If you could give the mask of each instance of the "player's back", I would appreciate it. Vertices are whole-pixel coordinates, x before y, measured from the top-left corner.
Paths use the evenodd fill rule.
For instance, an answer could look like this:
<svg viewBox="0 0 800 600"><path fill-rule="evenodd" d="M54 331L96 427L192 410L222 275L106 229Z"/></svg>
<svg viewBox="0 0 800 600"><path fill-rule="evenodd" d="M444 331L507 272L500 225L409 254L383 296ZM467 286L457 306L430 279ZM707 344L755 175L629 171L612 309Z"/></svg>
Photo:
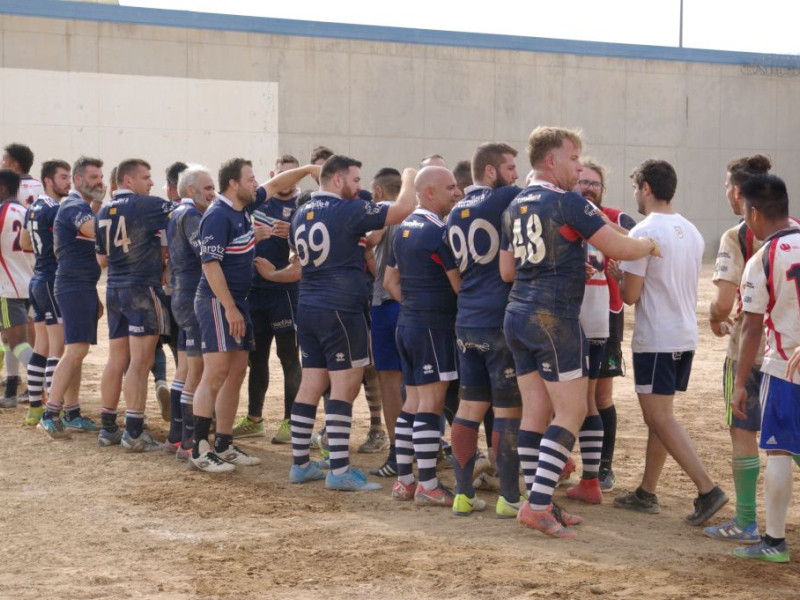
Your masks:
<svg viewBox="0 0 800 600"><path fill-rule="evenodd" d="M54 222L59 206L59 202L43 194L33 202L26 212L25 225L31 240L35 257L34 274L54 278L57 267L57 262L54 250Z"/></svg>
<svg viewBox="0 0 800 600"><path fill-rule="evenodd" d="M28 287L32 274L32 268L20 243L20 238L24 223L26 213L25 208L14 199L4 201L0 207L0 257L3 267L0 271L0 296L6 298L28 298Z"/></svg>
<svg viewBox="0 0 800 600"><path fill-rule="evenodd" d="M193 204L184 200L173 212L169 221L166 233L167 237L171 275L172 295L190 294L193 296L199 283L202 272L200 257L200 231L199 227L202 215Z"/></svg>
<svg viewBox="0 0 800 600"><path fill-rule="evenodd" d="M114 287L143 286L159 287L161 282L162 258L160 231L167 227L170 212L176 207L172 202L153 196L139 196L128 190L120 190L114 193L114 199L98 211L96 245L98 253L107 255L108 264L108 285Z"/></svg>
<svg viewBox="0 0 800 600"><path fill-rule="evenodd" d="M462 278L458 301L457 325L461 327L501 327L511 285L502 281L498 265L503 213L521 190L518 186L505 186L495 189L482 186L470 186L465 190L466 196L454 206L447 218L447 236Z"/></svg>

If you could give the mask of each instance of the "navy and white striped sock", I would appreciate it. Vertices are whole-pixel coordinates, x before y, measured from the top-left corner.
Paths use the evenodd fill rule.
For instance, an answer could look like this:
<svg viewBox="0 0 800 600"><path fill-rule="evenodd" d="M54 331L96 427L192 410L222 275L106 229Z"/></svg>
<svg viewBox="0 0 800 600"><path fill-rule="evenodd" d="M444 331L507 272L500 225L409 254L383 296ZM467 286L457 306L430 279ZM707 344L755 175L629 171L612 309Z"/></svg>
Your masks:
<svg viewBox="0 0 800 600"><path fill-rule="evenodd" d="M45 380L46 388L49 394L51 387L54 373L59 362L59 357L48 357L46 361Z"/></svg>
<svg viewBox="0 0 800 600"><path fill-rule="evenodd" d="M438 487L439 482L436 473L436 462L441 440L441 433L439 427L439 415L432 413L416 413L413 428L413 442L414 452L417 462L420 486L429 491Z"/></svg>
<svg viewBox="0 0 800 600"><path fill-rule="evenodd" d="M47 362L47 358L37 353L33 353L27 367L28 391L30 403L30 407L38 407L42 406L42 402L43 392Z"/></svg>
<svg viewBox="0 0 800 600"><path fill-rule="evenodd" d="M413 424L415 415L401 410L398 416L395 427L395 446L398 480L405 485L409 485L414 482L413 463L414 456L413 435Z"/></svg>
<svg viewBox="0 0 800 600"><path fill-rule="evenodd" d="M310 443L316 418L317 407L314 405L301 403L296 401L293 406L290 421L292 440L293 464L303 467L309 463Z"/></svg>
<svg viewBox="0 0 800 600"><path fill-rule="evenodd" d="M326 405L326 433L327 431L331 473L335 475L341 475L349 469L349 442L352 418L352 405L347 402L331 398Z"/></svg>
<svg viewBox="0 0 800 600"><path fill-rule="evenodd" d="M581 479L593 479L598 478L599 469L603 446L603 424L602 419L599 415L591 415L586 417L579 432L579 444L583 467Z"/></svg>
<svg viewBox="0 0 800 600"><path fill-rule="evenodd" d="M534 510L546 510L552 502L552 495L561 473L569 457L575 442L575 436L565 428L559 426L549 425L543 437L539 449L539 463L529 497L530 506Z"/></svg>
<svg viewBox="0 0 800 600"><path fill-rule="evenodd" d="M521 467L522 467L526 493L529 494L533 485L539 461L539 449L543 434L538 432L520 429L518 436L518 451Z"/></svg>

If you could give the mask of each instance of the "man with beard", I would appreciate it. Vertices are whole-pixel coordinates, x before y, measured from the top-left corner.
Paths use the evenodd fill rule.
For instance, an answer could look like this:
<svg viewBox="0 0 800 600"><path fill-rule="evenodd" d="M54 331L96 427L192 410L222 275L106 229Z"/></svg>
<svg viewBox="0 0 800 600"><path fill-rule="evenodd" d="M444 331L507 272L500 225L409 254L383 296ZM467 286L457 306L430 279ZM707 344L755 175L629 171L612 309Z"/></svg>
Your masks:
<svg viewBox="0 0 800 600"><path fill-rule="evenodd" d="M454 514L463 516L485 508L486 503L475 496L473 478L479 426L487 412L493 408L495 413L492 448L495 454L501 488L495 511L502 518L515 518L523 500L519 491L519 456L517 452L517 438L520 433L521 401L513 358L504 339L502 325L511 285L502 281L498 268L498 255L503 212L522 189L514 185L517 178L515 158L518 152L506 143L487 143L477 147L472 160L472 178L476 183L465 188L466 196L456 204L447 219L447 236L462 278L458 301L458 312L455 323L460 370L459 407L452 424L453 465L457 486L453 509Z"/></svg>
<svg viewBox="0 0 800 600"><path fill-rule="evenodd" d="M73 189L60 204L53 225L53 243L57 264L54 287L55 299L61 313L64 331L64 353L54 370L47 403L39 427L52 438L60 438L68 435L58 415L64 406L78 407L82 365L90 346L97 343L97 322L104 309L96 290L101 268L95 258L94 246L95 230L95 215L107 190L103 183L103 160L82 156L74 163L72 173ZM105 446L103 437L97 443Z"/></svg>
<svg viewBox="0 0 800 600"><path fill-rule="evenodd" d="M194 446L189 466L210 473L223 473L235 470L235 465L247 466L260 464L261 459L246 454L233 444L232 432L241 388L247 368L249 352L254 349L253 327L246 298L251 288L255 239L247 207L254 203L258 184L250 161L235 157L222 164L218 175L220 190L216 200L203 216L200 227L202 274L195 298L195 311L200 327L203 362L203 375L194 397ZM208 441L213 414L217 419L213 450Z"/></svg>

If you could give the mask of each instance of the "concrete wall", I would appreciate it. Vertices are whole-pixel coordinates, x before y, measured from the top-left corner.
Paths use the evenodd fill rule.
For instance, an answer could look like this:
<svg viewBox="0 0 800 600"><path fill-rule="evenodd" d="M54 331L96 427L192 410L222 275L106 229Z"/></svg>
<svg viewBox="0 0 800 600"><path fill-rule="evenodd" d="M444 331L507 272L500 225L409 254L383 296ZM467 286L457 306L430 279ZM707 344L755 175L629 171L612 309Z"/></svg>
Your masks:
<svg viewBox="0 0 800 600"><path fill-rule="evenodd" d="M382 166L415 166L421 156L437 151L451 162L470 157L475 145L487 140L506 140L520 149L520 173L528 172L523 146L530 131L539 124L579 127L584 131L587 152L611 168L606 202L635 212L627 173L644 158L657 157L672 161L679 174L678 209L698 225L712 254L722 231L735 222L724 196L724 166L731 157L758 152L768 154L792 191L800 189L800 172L792 168L800 155L800 79L721 63L628 58L344 39L6 15L0 16L2 108L2 140L29 142L39 158L59 154L72 161L79 152L102 153L113 161L128 153L151 157L157 172L174 159L195 160L214 166L225 156L245 155L255 159L262 179L277 152L294 154L304 160L313 146L323 144L363 160L365 179ZM109 108L122 93L133 104ZM83 98L81 83L91 81L89 98ZM87 128L104 129L98 138L86 134ZM800 201L793 201L794 213L800 215Z"/></svg>

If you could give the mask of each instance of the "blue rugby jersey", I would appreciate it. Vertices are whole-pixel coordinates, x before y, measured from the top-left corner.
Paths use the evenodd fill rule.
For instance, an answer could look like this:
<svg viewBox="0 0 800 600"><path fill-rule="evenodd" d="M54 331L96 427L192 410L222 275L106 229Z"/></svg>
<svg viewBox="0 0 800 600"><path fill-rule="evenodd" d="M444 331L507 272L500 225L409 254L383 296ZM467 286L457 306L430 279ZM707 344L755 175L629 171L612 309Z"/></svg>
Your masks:
<svg viewBox="0 0 800 600"><path fill-rule="evenodd" d="M520 193L504 213L501 243L501 249L513 252L516 260L516 276L509 298L508 311L519 313L534 313L542 310L561 317L578 319L585 288L585 264L586 256L583 242L605 225L599 210L577 193L563 190L552 184L541 181L535 181Z"/></svg>
<svg viewBox="0 0 800 600"><path fill-rule="evenodd" d="M169 215L175 207L173 202L158 197L137 195L129 190L121 189L114 193L113 201L101 208L97 215L97 232L95 242L96 253L107 256L108 264L108 286L115 287L147 286L160 287L162 272L162 248L160 231L166 228L169 221Z"/></svg>
<svg viewBox="0 0 800 600"><path fill-rule="evenodd" d="M202 263L218 261L221 265L229 291L236 301L243 302L249 293L251 285L255 242L249 212L234 209L231 202L220 194L204 214L200 222L201 258ZM200 297L211 298L214 294L203 272L196 292Z"/></svg>
<svg viewBox="0 0 800 600"><path fill-rule="evenodd" d="M267 225L271 226L275 220L285 221L290 223L297 208L295 197L285 201L272 197L263 201L253 212L252 220L255 227ZM279 270L289 265L290 248L288 239L273 236L257 243L255 247L256 256L266 258ZM254 268L252 287L257 289L272 290L298 290L298 282L282 283L269 281L260 276Z"/></svg>
<svg viewBox="0 0 800 600"><path fill-rule="evenodd" d="M54 235L53 230L55 218L59 208L59 201L42 194L37 198L27 210L24 225L30 236L35 258L34 277L43 277L47 279L54 279L57 267L57 262L54 250Z"/></svg>
<svg viewBox="0 0 800 600"><path fill-rule="evenodd" d="M512 284L503 282L498 267L503 212L507 209L511 201L523 190L516 186L505 186L494 189L482 186L471 186L465 189L466 196L454 206L447 218L447 237L462 278L458 301L457 326L481 328L502 327L509 294Z"/></svg>
<svg viewBox="0 0 800 600"><path fill-rule="evenodd" d="M193 299L197 289L202 273L200 257L200 223L202 215L196 207L191 199L184 198L173 212L167 227L167 234L173 303L177 297Z"/></svg>
<svg viewBox="0 0 800 600"><path fill-rule="evenodd" d="M398 269L400 274L402 297L401 308L398 319L398 325L436 329L450 329L454 327L457 307L456 295L445 272L457 268L457 264L447 243L445 223L437 215L425 209L418 208L400 224L392 239L391 252L387 264Z"/></svg>
<svg viewBox="0 0 800 600"><path fill-rule="evenodd" d="M368 231L383 229L389 208L387 203L375 204L361 199L345 200L332 193L319 191L311 194L311 200L298 208L292 221L290 236L290 244L296 251L302 267L302 278L300 283L299 304L349 312L361 312L368 307L369 297L364 275L365 263L363 238Z"/></svg>
<svg viewBox="0 0 800 600"><path fill-rule="evenodd" d="M79 228L85 223L96 218L90 206L77 191L72 191L68 196L60 202L53 226L54 250L57 261L55 292L95 291L101 270L95 256L94 238L83 235Z"/></svg>

